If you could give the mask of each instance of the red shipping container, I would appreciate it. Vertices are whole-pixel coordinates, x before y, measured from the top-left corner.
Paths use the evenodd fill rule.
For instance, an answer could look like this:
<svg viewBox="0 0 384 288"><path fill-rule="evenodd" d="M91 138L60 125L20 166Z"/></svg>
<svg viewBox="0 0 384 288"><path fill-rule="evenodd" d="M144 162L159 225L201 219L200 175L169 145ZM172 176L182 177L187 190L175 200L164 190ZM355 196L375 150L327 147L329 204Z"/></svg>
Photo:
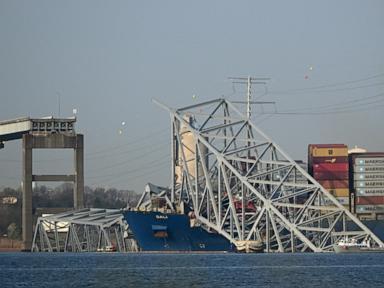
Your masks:
<svg viewBox="0 0 384 288"><path fill-rule="evenodd" d="M325 157L313 157L309 156L309 160L308 162L313 164L324 163L348 163L348 157L346 156L339 156L331 157L333 156Z"/></svg>
<svg viewBox="0 0 384 288"><path fill-rule="evenodd" d="M356 205L380 205L384 204L384 196L359 196L361 197L356 197Z"/></svg>
<svg viewBox="0 0 384 288"><path fill-rule="evenodd" d="M346 163L328 163L314 164L313 167L313 171L316 172L348 172L349 170L349 166L348 162Z"/></svg>
<svg viewBox="0 0 384 288"><path fill-rule="evenodd" d="M346 180L318 180L319 184L323 186L326 189L349 189L349 182Z"/></svg>
<svg viewBox="0 0 384 288"><path fill-rule="evenodd" d="M348 180L349 173L348 172L348 171L341 172L337 171L338 172L315 172L313 173L313 177L317 180Z"/></svg>

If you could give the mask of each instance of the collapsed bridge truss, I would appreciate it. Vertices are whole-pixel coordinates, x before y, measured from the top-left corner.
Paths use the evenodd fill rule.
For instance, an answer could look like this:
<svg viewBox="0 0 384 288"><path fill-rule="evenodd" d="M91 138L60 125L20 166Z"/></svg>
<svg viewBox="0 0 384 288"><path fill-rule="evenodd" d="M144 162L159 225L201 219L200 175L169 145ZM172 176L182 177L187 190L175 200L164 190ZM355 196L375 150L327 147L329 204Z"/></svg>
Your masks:
<svg viewBox="0 0 384 288"><path fill-rule="evenodd" d="M117 252L136 251L130 246L130 242L125 240L127 228L121 210L111 209L85 208L77 210L39 217L37 221L32 244L32 252L95 252L97 251L106 252L119 251Z"/></svg>
<svg viewBox="0 0 384 288"><path fill-rule="evenodd" d="M306 251L319 252L333 251L333 245L345 237L354 238L358 241L369 240L372 246L383 246L383 242L345 208L327 191L252 122L250 118L242 114L233 103L224 99L218 99L178 109L172 109L156 101L155 102L170 112L172 127L172 182L170 196L172 203L187 203L199 222L207 229L216 231L238 246L248 242L259 241L265 243L265 251L292 252Z"/></svg>

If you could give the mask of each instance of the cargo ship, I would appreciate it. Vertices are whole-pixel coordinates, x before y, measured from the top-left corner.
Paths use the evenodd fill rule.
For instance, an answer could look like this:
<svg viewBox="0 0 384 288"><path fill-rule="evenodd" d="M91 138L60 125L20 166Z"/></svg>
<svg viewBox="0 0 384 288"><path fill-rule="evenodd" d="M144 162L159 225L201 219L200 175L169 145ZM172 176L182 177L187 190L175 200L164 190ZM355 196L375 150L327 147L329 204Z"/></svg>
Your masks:
<svg viewBox="0 0 384 288"><path fill-rule="evenodd" d="M128 226L128 235L126 235L130 242L130 251L145 252L188 252L201 253L254 252L258 253L263 252L264 248L263 243L256 241L249 241L237 242L236 245L216 231L211 229L203 228L196 218L193 210L183 202L179 203L170 202L169 196L169 188L163 187L148 183L145 187L144 191L136 207L127 209L123 211L124 219Z"/></svg>
<svg viewBox="0 0 384 288"><path fill-rule="evenodd" d="M215 232L209 232L200 227L191 227L189 215L174 213L166 213L151 211L132 211L124 211L124 217L129 226L130 232L135 240L139 251L158 252L166 251L169 252L235 252L234 246L226 238Z"/></svg>
<svg viewBox="0 0 384 288"><path fill-rule="evenodd" d="M240 249L234 245L227 239L214 231L209 232L200 227L191 227L191 220L188 215L175 213L166 213L150 211L139 211L129 210L124 212L124 218L128 224L132 239L134 239L137 251L144 252L246 252L245 249ZM365 220L361 221L376 235L384 242L384 220ZM264 246L260 243L251 248L252 252L263 252ZM356 228L354 223L346 223L351 228ZM360 252L351 250L347 252ZM379 251L384 253L384 250Z"/></svg>
<svg viewBox="0 0 384 288"><path fill-rule="evenodd" d="M376 220L372 219L370 220L362 220L362 223L367 227L378 237L383 241L384 241L384 220Z"/></svg>

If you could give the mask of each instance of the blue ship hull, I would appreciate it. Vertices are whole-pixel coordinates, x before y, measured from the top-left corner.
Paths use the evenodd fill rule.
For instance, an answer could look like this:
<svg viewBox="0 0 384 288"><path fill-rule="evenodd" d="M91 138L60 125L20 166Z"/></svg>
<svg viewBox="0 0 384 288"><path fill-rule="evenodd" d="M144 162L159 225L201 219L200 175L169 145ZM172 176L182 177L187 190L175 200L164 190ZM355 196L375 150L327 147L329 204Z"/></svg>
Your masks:
<svg viewBox="0 0 384 288"><path fill-rule="evenodd" d="M362 223L368 228L382 241L384 241L384 220L361 220ZM354 222L348 221L347 224L347 229L350 230L360 230L360 228ZM341 229L341 225L338 225L337 228Z"/></svg>
<svg viewBox="0 0 384 288"><path fill-rule="evenodd" d="M361 222L368 227L380 240L384 241L384 220L365 220Z"/></svg>
<svg viewBox="0 0 384 288"><path fill-rule="evenodd" d="M124 216L136 241L141 251L177 251L186 252L199 251L203 252L216 251L216 252L223 251L227 252L234 251L232 244L224 237L216 233L210 233L200 227L190 227L190 222L188 216L183 214L166 214L158 212L149 212L125 211Z"/></svg>
<svg viewBox="0 0 384 288"><path fill-rule="evenodd" d="M203 252L234 252L235 248L226 238L216 233L210 233L200 227L190 227L190 222L188 216L183 214L167 214L159 212L149 212L125 211L124 216L139 247L140 251L156 251ZM384 220L369 220L367 221L361 221L384 242ZM349 229L357 229L356 224L349 222L347 224Z"/></svg>

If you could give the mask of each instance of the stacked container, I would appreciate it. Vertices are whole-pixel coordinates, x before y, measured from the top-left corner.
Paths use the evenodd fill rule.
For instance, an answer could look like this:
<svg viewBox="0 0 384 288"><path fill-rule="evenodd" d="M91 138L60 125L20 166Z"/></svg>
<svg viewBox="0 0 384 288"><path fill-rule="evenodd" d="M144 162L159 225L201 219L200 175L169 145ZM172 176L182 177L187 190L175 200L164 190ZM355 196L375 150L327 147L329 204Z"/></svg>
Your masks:
<svg viewBox="0 0 384 288"><path fill-rule="evenodd" d="M351 169L350 170L350 188L355 196L355 214L371 214L371 216L377 216L377 214L384 214L384 153L359 153L357 154L350 154L349 159Z"/></svg>
<svg viewBox="0 0 384 288"><path fill-rule="evenodd" d="M343 205L350 210L349 176L348 147L344 144L310 144L308 147L308 170L312 177L317 181L334 196Z"/></svg>

